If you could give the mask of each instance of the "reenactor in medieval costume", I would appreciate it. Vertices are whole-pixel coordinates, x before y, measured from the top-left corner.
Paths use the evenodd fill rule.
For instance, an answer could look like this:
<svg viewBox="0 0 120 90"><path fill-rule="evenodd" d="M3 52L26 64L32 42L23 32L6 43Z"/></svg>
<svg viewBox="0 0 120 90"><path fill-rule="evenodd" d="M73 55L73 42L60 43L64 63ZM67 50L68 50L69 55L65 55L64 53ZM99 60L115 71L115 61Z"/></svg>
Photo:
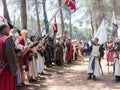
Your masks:
<svg viewBox="0 0 120 90"><path fill-rule="evenodd" d="M102 72L101 71L101 65L99 59L100 61L99 57L100 59L100 55L101 51L100 53L101 49L101 45L98 44L99 39L97 38L95 38L93 42L93 45L87 49L82 50L85 52L91 52L90 60L89 61L88 68L87 72L89 76L88 75L88 80L92 78L94 79L92 80L96 80L96 77L100 77Z"/></svg>
<svg viewBox="0 0 120 90"><path fill-rule="evenodd" d="M114 59L114 70L115 82L120 82L120 39L116 39L115 45L113 51L115 52Z"/></svg>
<svg viewBox="0 0 120 90"><path fill-rule="evenodd" d="M15 50L14 52L15 46L14 41L8 36L10 31L10 28L7 22L7 20L2 17L0 17L0 90L16 90L15 79L15 77L17 69L15 54Z"/></svg>

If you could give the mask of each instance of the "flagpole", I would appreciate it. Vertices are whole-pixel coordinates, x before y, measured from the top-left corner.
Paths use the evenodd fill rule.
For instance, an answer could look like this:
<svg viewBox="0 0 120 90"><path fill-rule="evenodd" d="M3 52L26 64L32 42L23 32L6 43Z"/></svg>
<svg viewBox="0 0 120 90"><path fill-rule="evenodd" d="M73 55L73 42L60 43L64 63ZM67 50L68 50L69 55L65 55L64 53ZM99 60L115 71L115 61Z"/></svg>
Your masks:
<svg viewBox="0 0 120 90"><path fill-rule="evenodd" d="M42 33L50 22L51 22L55 15L60 11L63 6L64 6L65 2L63 2L61 6L62 7L59 7L55 14L53 16L50 20L45 26L42 31L41 31L37 37L42 34ZM29 48L24 52L24 56L25 55L30 48ZM50 34L48 33L45 35L48 36ZM36 39L37 41L37 38Z"/></svg>
<svg viewBox="0 0 120 90"><path fill-rule="evenodd" d="M63 6L64 6L65 2L62 3L62 4L58 9L53 16L45 26L41 32L40 33L41 35L42 33L49 24L53 19L56 14L60 11Z"/></svg>

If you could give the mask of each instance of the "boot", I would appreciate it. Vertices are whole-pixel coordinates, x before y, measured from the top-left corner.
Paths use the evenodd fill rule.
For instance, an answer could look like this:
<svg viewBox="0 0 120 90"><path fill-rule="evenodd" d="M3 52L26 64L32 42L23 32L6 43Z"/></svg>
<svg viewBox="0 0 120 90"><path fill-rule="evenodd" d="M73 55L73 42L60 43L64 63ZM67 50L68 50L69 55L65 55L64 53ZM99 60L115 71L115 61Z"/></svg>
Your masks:
<svg viewBox="0 0 120 90"><path fill-rule="evenodd" d="M94 74L93 76L93 80L96 80L96 76Z"/></svg>
<svg viewBox="0 0 120 90"><path fill-rule="evenodd" d="M90 80L92 77L92 75L90 73L87 79Z"/></svg>

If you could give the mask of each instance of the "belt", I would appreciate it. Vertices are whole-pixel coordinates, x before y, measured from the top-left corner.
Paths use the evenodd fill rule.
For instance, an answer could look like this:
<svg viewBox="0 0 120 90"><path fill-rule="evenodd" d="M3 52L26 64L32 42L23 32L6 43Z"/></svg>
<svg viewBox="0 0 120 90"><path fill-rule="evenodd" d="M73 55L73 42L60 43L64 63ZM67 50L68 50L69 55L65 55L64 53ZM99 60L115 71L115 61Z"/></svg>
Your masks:
<svg viewBox="0 0 120 90"><path fill-rule="evenodd" d="M119 57L117 55L115 58L119 59Z"/></svg>
<svg viewBox="0 0 120 90"><path fill-rule="evenodd" d="M118 59L120 58L118 54L114 57Z"/></svg>
<svg viewBox="0 0 120 90"><path fill-rule="evenodd" d="M7 63L0 63L0 67L3 67L7 65Z"/></svg>
<svg viewBox="0 0 120 90"><path fill-rule="evenodd" d="M98 58L100 57L91 55L91 57Z"/></svg>

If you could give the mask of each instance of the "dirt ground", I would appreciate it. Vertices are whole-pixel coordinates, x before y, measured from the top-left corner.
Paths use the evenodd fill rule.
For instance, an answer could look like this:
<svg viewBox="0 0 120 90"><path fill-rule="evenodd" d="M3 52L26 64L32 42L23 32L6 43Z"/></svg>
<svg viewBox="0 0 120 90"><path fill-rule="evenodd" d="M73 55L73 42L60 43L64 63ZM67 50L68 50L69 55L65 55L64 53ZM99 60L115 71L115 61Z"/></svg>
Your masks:
<svg viewBox="0 0 120 90"><path fill-rule="evenodd" d="M47 68L46 73L45 75L40 76L40 80L36 83L31 83L23 87L19 87L18 90L120 90L120 83L113 83L114 77L112 71L113 73L113 68L111 65L109 68L110 72L108 75L108 66L106 65L106 61L104 58L101 63L104 74L103 73L102 77L95 81L91 80L87 80L87 72L86 74L87 69L88 59L86 59L85 62L82 63L78 61L73 61L73 63L71 64L66 64L63 66L53 66L49 68Z"/></svg>

